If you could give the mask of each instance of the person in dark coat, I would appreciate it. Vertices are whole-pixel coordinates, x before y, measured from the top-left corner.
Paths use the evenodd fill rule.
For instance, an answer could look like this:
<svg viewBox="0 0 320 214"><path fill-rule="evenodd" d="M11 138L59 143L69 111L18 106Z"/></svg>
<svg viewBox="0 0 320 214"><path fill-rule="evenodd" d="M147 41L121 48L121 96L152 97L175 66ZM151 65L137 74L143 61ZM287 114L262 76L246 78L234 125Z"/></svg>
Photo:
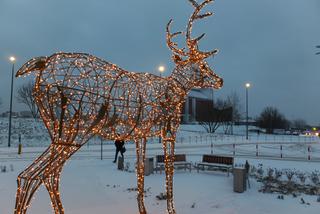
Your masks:
<svg viewBox="0 0 320 214"><path fill-rule="evenodd" d="M116 163L118 154L120 151L122 158L124 158L124 154L123 156L124 150L124 141L119 139L116 139L114 143L116 148L115 158L113 162L114 163Z"/></svg>

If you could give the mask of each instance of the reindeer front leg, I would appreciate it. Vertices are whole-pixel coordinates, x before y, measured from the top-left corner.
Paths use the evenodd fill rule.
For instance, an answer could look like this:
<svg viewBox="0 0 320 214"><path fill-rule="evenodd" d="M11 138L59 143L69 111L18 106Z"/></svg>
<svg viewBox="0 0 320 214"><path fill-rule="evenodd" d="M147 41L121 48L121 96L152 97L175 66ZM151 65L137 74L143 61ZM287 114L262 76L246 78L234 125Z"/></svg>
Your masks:
<svg viewBox="0 0 320 214"><path fill-rule="evenodd" d="M176 213L174 208L173 195L173 184L174 164L174 152L175 134L172 134L171 130L162 130L163 147L164 151L165 163L166 183L167 206L167 210L169 214L174 214Z"/></svg>
<svg viewBox="0 0 320 214"><path fill-rule="evenodd" d="M144 138L142 139L137 139L135 140L136 146L136 151L137 161L136 165L137 175L137 186L138 190L137 197L139 213L141 214L145 214L147 213L145 208L144 201L144 169L145 155L146 143L146 139Z"/></svg>
<svg viewBox="0 0 320 214"><path fill-rule="evenodd" d="M53 173L49 175L44 179L44 183L48 191L55 214L63 214L64 212L63 205L62 207L62 202L60 196L59 188L60 184L60 178L61 172L63 165L62 165Z"/></svg>
<svg viewBox="0 0 320 214"><path fill-rule="evenodd" d="M31 200L33 197L33 196L42 183L42 180L40 179L30 179L18 177L17 181L18 185L18 187L16 195L16 201L14 214L26 214L27 212L28 207L30 206Z"/></svg>
<svg viewBox="0 0 320 214"><path fill-rule="evenodd" d="M49 193L49 194L55 214L63 214L64 212L62 204L60 197L59 188L60 174L62 169L65 162L77 149L70 149L71 145L69 146L54 146L52 143L43 154L36 160L25 170L18 176L18 187L16 197L16 202L14 214L26 214L27 210L36 191L42 183L44 183Z"/></svg>
<svg viewBox="0 0 320 214"><path fill-rule="evenodd" d="M17 179L17 184L16 201L14 214L26 214L27 212L28 207L29 207L34 194L43 182L43 180L38 175L38 170L39 172L42 168L42 163L44 163L50 151L50 147L48 147L44 153L40 156L28 167L21 173L19 175Z"/></svg>

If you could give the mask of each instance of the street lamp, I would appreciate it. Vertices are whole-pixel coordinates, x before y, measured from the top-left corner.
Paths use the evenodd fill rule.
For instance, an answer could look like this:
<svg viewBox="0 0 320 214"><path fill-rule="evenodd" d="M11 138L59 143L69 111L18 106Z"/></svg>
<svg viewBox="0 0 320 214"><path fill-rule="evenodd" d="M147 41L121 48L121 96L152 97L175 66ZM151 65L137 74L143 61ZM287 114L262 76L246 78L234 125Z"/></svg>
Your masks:
<svg viewBox="0 0 320 214"><path fill-rule="evenodd" d="M165 67L161 65L161 66L158 67L158 71L160 72L160 77L161 77L163 72L165 71Z"/></svg>
<svg viewBox="0 0 320 214"><path fill-rule="evenodd" d="M158 67L158 71L160 72L160 77L162 77L162 73L165 71L165 67L162 65ZM159 136L159 144L161 144L161 133ZM161 125L160 127L160 134L161 132Z"/></svg>
<svg viewBox="0 0 320 214"><path fill-rule="evenodd" d="M11 87L10 102L9 119L9 125L8 142L8 147L12 146L11 145L11 128L12 112L12 104L13 88L13 84L14 70L14 66L16 59L14 56L10 56L12 57L9 57L10 62L11 60L12 65L11 82Z"/></svg>
<svg viewBox="0 0 320 214"><path fill-rule="evenodd" d="M246 83L245 85L246 91L246 138L248 141L248 90L250 87L251 86L250 83Z"/></svg>

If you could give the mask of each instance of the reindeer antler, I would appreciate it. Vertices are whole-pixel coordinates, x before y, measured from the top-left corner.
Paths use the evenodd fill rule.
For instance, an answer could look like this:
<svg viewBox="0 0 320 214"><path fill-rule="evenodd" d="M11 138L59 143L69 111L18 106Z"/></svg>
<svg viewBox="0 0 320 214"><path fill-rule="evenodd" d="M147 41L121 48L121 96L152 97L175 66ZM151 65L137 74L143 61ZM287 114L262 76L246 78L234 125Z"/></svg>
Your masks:
<svg viewBox="0 0 320 214"><path fill-rule="evenodd" d="M177 43L173 42L172 39L173 38L183 33L182 31L177 32L173 33L170 32L170 26L173 21L171 18L166 27L166 39L168 47L172 50L174 54L173 57L174 62L176 62L183 61L181 57L179 56L188 56L189 54L185 52L185 48L178 48Z"/></svg>
<svg viewBox="0 0 320 214"><path fill-rule="evenodd" d="M215 0L206 0L200 4L199 4L194 0L189 0L189 1L195 9L192 15L190 16L189 21L187 27L186 40L188 49L190 50L190 55L197 54L200 58L204 59L208 57L217 53L218 52L217 48L212 51L207 52L203 52L198 50L198 41L202 39L204 37L205 33L202 34L196 38L191 38L191 34L193 23L196 20L205 18L210 16L214 13L210 12L208 12L199 15L199 12L208 4L214 1Z"/></svg>
<svg viewBox="0 0 320 214"><path fill-rule="evenodd" d="M173 52L181 55L185 56L189 55L184 51L186 49L184 48L179 48L177 47L177 43L171 41L172 39L173 38L183 33L182 31L176 32L171 34L170 31L170 26L173 21L173 19L170 19L170 20L167 25L166 27L167 35L167 43L169 47Z"/></svg>
<svg viewBox="0 0 320 214"><path fill-rule="evenodd" d="M195 10L189 19L187 27L186 38L186 43L189 50L190 51L186 53L185 48L178 48L177 43L173 42L172 39L177 36L183 33L181 31L173 33L170 32L170 27L173 20L171 19L168 23L166 28L167 36L166 38L168 47L174 52L173 59L176 63L184 64L190 61L190 60L195 61L204 59L208 57L217 53L218 51L217 49L207 52L203 52L198 50L198 41L202 39L204 37L205 33L204 33L199 36L195 38L191 38L191 34L193 22L198 19L202 19L212 15L214 13L210 12L209 12L202 14L199 15L199 13L203 7L204 7L211 2L215 1L213 0L206 0L200 4L199 4L194 0L189 0L189 1L195 9ZM182 57L186 57L189 56L189 58L185 60L182 59Z"/></svg>

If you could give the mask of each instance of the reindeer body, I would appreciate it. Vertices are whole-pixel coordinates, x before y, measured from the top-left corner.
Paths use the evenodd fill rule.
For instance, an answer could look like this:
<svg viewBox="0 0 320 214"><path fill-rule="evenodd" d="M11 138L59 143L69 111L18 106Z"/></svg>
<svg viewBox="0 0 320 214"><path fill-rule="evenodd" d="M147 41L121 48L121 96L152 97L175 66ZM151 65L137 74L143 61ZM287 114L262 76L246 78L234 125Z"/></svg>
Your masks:
<svg viewBox="0 0 320 214"><path fill-rule="evenodd" d="M181 108L187 94L186 90L181 88L176 81L175 75L166 78L162 78L151 74L129 72L91 55L80 53L58 53L48 57L43 57L32 59L19 70L24 71L31 69L38 70L34 91L34 96L40 111L41 116L52 140L50 147L29 167L19 175L18 184L23 187L16 195L23 195L23 192L31 192L21 202L17 201L16 210L28 205L35 191L41 183L45 184L51 196L51 200L55 202L55 213L63 213L60 197L52 193L58 190L58 182L63 165L66 161L71 156L94 135L99 135L108 140L122 139L127 140L132 140L136 142L138 162L138 175L143 176L146 142L147 138L161 135L165 141L174 142L175 134L180 122ZM143 190L143 181L138 186ZM141 205L141 214L145 208ZM140 197L143 201L143 193Z"/></svg>
<svg viewBox="0 0 320 214"><path fill-rule="evenodd" d="M114 140L117 138L128 140L134 140L138 138L154 137L160 135L161 126L174 118L178 124L182 105L189 90L183 89L177 83L172 76L165 78L158 77L152 74L128 72L112 64L91 55L80 53L57 53L45 59L46 64L37 78L35 88L35 96L39 102L37 102L40 108L41 116L50 121L54 119L59 123L59 127L68 127L68 129L76 129L75 125L71 121L75 114L81 112L81 117L85 119L85 123L80 126L78 131L81 137L82 129L86 135L89 129L93 129L94 134L101 135L104 139ZM57 140L62 137L52 124L47 126L51 136L57 136ZM46 102L48 95L55 98L55 102ZM61 113L64 107L66 110L63 115L63 120L61 120ZM66 99L65 107L62 104L62 99ZM81 101L82 103L81 109L77 104ZM52 105L54 105L55 112L51 111ZM39 59L35 59L34 63L39 62ZM50 72L53 70L57 71L54 73Z"/></svg>
<svg viewBox="0 0 320 214"><path fill-rule="evenodd" d="M137 73L126 71L113 64L88 54L82 53L56 53L49 57L40 57L32 59L23 65L17 72L17 77L32 72L37 75L34 90L34 97L45 125L49 133L52 142L42 155L18 176L18 186L16 198L15 214L25 214L34 194L41 184L45 185L49 193L55 214L64 214L59 191L59 182L62 169L67 160L95 135L99 135L105 139L112 140L118 139L134 141L136 145L137 163L138 208L140 214L146 214L144 203L144 164L147 138L157 136L162 138L165 160L167 207L169 214L175 214L173 199L173 178L174 144L177 130L179 126L182 106L189 91L195 87L201 88L206 87L219 89L222 85L222 79L212 71L204 59L215 54L216 50L209 52L202 52L197 49L197 43L204 35L194 39L190 37L193 21L212 15L209 13L198 15L199 11L213 0L206 0L200 5L193 0L189 0L196 9L189 20L186 37L189 52L179 48L170 40L181 33L179 32L171 34L169 30L171 20L167 26L167 44L174 54L173 59L176 65L171 75L163 78L147 73Z"/></svg>

